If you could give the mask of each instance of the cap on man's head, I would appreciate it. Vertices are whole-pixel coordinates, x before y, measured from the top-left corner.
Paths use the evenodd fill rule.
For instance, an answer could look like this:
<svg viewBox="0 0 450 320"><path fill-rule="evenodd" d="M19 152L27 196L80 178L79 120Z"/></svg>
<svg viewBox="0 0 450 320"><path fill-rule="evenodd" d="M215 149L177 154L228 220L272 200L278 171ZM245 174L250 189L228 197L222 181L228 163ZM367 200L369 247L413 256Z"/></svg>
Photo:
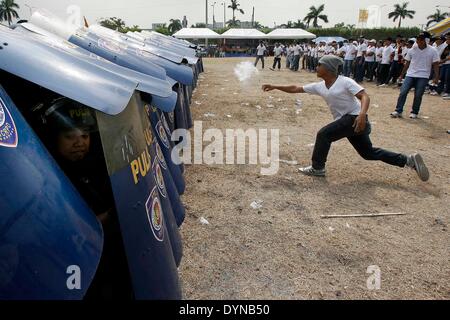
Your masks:
<svg viewBox="0 0 450 320"><path fill-rule="evenodd" d="M339 68L341 66L345 63L344 62L342 58L332 55L328 55L323 57L319 60L319 64L323 65L326 69L336 75L338 74Z"/></svg>
<svg viewBox="0 0 450 320"><path fill-rule="evenodd" d="M417 39L431 39L431 34L429 32L423 31L425 32L421 32L417 37Z"/></svg>

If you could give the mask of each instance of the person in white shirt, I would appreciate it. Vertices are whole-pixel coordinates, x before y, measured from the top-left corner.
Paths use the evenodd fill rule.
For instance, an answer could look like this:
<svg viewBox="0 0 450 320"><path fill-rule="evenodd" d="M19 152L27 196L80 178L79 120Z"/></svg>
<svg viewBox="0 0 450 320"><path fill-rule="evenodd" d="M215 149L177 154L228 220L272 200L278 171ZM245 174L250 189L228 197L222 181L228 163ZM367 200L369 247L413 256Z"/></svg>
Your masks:
<svg viewBox="0 0 450 320"><path fill-rule="evenodd" d="M374 74L376 75L377 83L379 83L380 73L382 58L383 49L384 49L383 45L383 41L379 41L376 46L376 58L375 60L376 62Z"/></svg>
<svg viewBox="0 0 450 320"><path fill-rule="evenodd" d="M267 84L262 87L263 91L279 90L288 93L307 93L321 96L327 103L334 118L334 122L324 127L318 132L312 158L312 165L298 170L305 175L322 177L326 175L326 162L332 143L342 139L346 137L360 155L367 160L382 161L388 164L400 167L409 167L415 169L421 179L426 182L429 178L429 172L420 154L414 154L409 156L373 147L370 137L371 127L367 114L370 104L370 98L365 89L351 79L337 74L339 66L343 64L342 58L334 56L324 56L319 62L317 76L324 81L303 86L292 85L288 86L279 86Z"/></svg>
<svg viewBox="0 0 450 320"><path fill-rule="evenodd" d="M262 62L262 68L263 70L265 65L264 58L265 54L267 49L262 40L257 48L257 57L254 65L255 65L256 68L259 61L260 59Z"/></svg>
<svg viewBox="0 0 450 320"><path fill-rule="evenodd" d="M375 64L376 54L376 43L377 43L375 39L372 39L369 43L365 56L365 69L367 73L366 74L368 81L371 82L373 81Z"/></svg>
<svg viewBox="0 0 450 320"><path fill-rule="evenodd" d="M357 47L357 52L355 66L355 74L354 78L357 83L361 83L363 81L365 68L364 69L365 63L365 57L367 49L367 46L363 37L361 37L359 41L359 43Z"/></svg>
<svg viewBox="0 0 450 320"><path fill-rule="evenodd" d="M445 82L445 78L446 68L447 68L444 63L440 63L439 66L440 83L439 84L431 93L431 95L437 96L443 92L443 90ZM446 39L443 35L437 39L435 43L436 47L436 49L441 60L444 59L443 54L447 47Z"/></svg>
<svg viewBox="0 0 450 320"><path fill-rule="evenodd" d="M301 49L299 43L296 43L293 48L294 51L293 56L293 65L291 65L291 70L294 71L298 71L299 67L300 57L300 51Z"/></svg>
<svg viewBox="0 0 450 320"><path fill-rule="evenodd" d="M405 52L404 54L403 49L406 43L405 39L401 38L402 37L398 35L396 44L394 49L394 53L392 55L393 59L389 73L388 79L387 79L386 83L388 84L392 81L393 84L397 83L397 81L402 70L404 66L404 58Z"/></svg>
<svg viewBox="0 0 450 320"><path fill-rule="evenodd" d="M281 62L283 50L279 43L276 43L274 50L274 60L272 68L270 68L273 72L278 64L278 69L280 72L281 68Z"/></svg>
<svg viewBox="0 0 450 320"><path fill-rule="evenodd" d="M382 57L378 82L378 86L382 87L387 86L387 82L392 61L392 55L394 51L393 47L392 46L392 38L387 38L384 42L383 52L382 53Z"/></svg>
<svg viewBox="0 0 450 320"><path fill-rule="evenodd" d="M445 41L446 46L442 53L440 57L441 58L440 67L441 65L440 74L440 81L439 85L437 89L438 94L442 94L443 98L446 100L450 100L450 32L446 36L446 43Z"/></svg>
<svg viewBox="0 0 450 320"><path fill-rule="evenodd" d="M410 117L412 119L417 119L420 109L424 92L429 80L432 68L434 68L435 76L434 83L438 85L439 77L439 69L438 69L440 60L437 51L426 43L426 36L422 32L417 38L417 46L408 51L405 65L400 77L402 81L406 73L406 77L403 82L395 111L391 113L391 117L396 118L402 117L403 109L409 92L414 86L415 90L414 95L414 100Z"/></svg>
<svg viewBox="0 0 450 320"><path fill-rule="evenodd" d="M357 53L357 49L351 39L347 46L345 50L344 65L344 76L349 77L351 75L353 67L353 63Z"/></svg>

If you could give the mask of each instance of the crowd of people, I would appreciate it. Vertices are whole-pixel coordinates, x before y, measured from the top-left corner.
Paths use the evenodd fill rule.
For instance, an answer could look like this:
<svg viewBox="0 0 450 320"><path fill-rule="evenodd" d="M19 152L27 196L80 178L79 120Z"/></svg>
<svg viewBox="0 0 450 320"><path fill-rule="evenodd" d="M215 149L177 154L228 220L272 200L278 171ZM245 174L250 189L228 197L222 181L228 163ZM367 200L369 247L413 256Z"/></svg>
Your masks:
<svg viewBox="0 0 450 320"><path fill-rule="evenodd" d="M352 77L357 83L368 82L376 82L379 87L394 86L399 86L402 82L400 78L408 55L408 51L417 46L417 38L406 39L399 35L395 40L390 38L380 41L374 39L368 40L361 37L357 41L352 39L340 43L336 42L304 43L299 42L287 45L276 43L273 50L274 56L274 63L271 69L281 69L281 58L286 57L286 68L294 71L305 70L311 72L317 72L318 61L324 56L329 55L340 56L344 61L344 65L340 72L343 76ZM427 45L436 50L439 58L439 75L438 86L430 85L427 92L434 96L440 95L444 98L449 99L450 91L450 61L449 57L450 51L450 33L446 36L434 37L424 32ZM267 46L262 41L257 48L257 60L254 66L258 65L258 60L262 60L264 69L264 57L267 53ZM428 80L435 79L433 68Z"/></svg>
<svg viewBox="0 0 450 320"><path fill-rule="evenodd" d="M400 93L396 108L390 115L394 118L401 118L408 93L414 89L414 101L410 115L410 119L418 119L423 96L427 93L433 96L440 97L445 100L450 100L450 33L444 36L432 37L428 32L423 32L414 38L406 39L399 34L395 39L388 37L382 41L361 37L357 40L352 39L341 42L318 42L302 43L298 42L287 45L276 43L273 51L274 55L274 61L271 70L281 70L281 60L284 55L286 59L286 68L295 72L301 70L309 72L317 72L320 59L326 56L334 56L342 58L343 62L338 71L339 75L354 79L357 83L372 82L381 88L390 86L400 88ZM267 52L267 47L262 41L257 48L257 58L255 67L261 59L264 67L264 57Z"/></svg>

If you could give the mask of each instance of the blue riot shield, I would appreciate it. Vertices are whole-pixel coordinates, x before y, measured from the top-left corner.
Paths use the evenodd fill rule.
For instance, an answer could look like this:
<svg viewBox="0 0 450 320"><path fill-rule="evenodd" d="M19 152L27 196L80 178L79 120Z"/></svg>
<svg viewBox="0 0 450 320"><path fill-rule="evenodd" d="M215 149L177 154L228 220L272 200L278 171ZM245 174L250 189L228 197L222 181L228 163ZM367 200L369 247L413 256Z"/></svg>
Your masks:
<svg viewBox="0 0 450 320"><path fill-rule="evenodd" d="M0 299L82 299L87 291L95 274L101 255L103 243L103 233L99 222L67 178L50 155L0 85L0 176L3 186L0 190Z"/></svg>
<svg viewBox="0 0 450 320"><path fill-rule="evenodd" d="M181 249L173 250L172 246L182 246L175 241L179 238L178 231L170 221L167 203L162 200L159 193L164 191L159 189L154 177L152 166L155 162L149 149L153 140L148 129L150 125L138 93L132 97L127 108L117 116L113 117L99 112L97 116L101 137L111 181L130 272L136 299L181 299L181 293L174 254L181 253Z"/></svg>

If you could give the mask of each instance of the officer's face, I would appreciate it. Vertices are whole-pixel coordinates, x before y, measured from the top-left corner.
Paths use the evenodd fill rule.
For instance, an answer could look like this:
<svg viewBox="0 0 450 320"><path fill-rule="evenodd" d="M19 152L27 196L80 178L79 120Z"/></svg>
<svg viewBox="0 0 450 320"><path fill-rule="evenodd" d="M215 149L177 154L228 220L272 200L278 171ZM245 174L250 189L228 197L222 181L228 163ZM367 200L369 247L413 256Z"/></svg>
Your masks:
<svg viewBox="0 0 450 320"><path fill-rule="evenodd" d="M58 135L57 144L57 148L60 155L69 161L75 162L84 159L89 151L90 147L90 136L89 132L82 130L78 129L74 129L74 130L61 133Z"/></svg>

